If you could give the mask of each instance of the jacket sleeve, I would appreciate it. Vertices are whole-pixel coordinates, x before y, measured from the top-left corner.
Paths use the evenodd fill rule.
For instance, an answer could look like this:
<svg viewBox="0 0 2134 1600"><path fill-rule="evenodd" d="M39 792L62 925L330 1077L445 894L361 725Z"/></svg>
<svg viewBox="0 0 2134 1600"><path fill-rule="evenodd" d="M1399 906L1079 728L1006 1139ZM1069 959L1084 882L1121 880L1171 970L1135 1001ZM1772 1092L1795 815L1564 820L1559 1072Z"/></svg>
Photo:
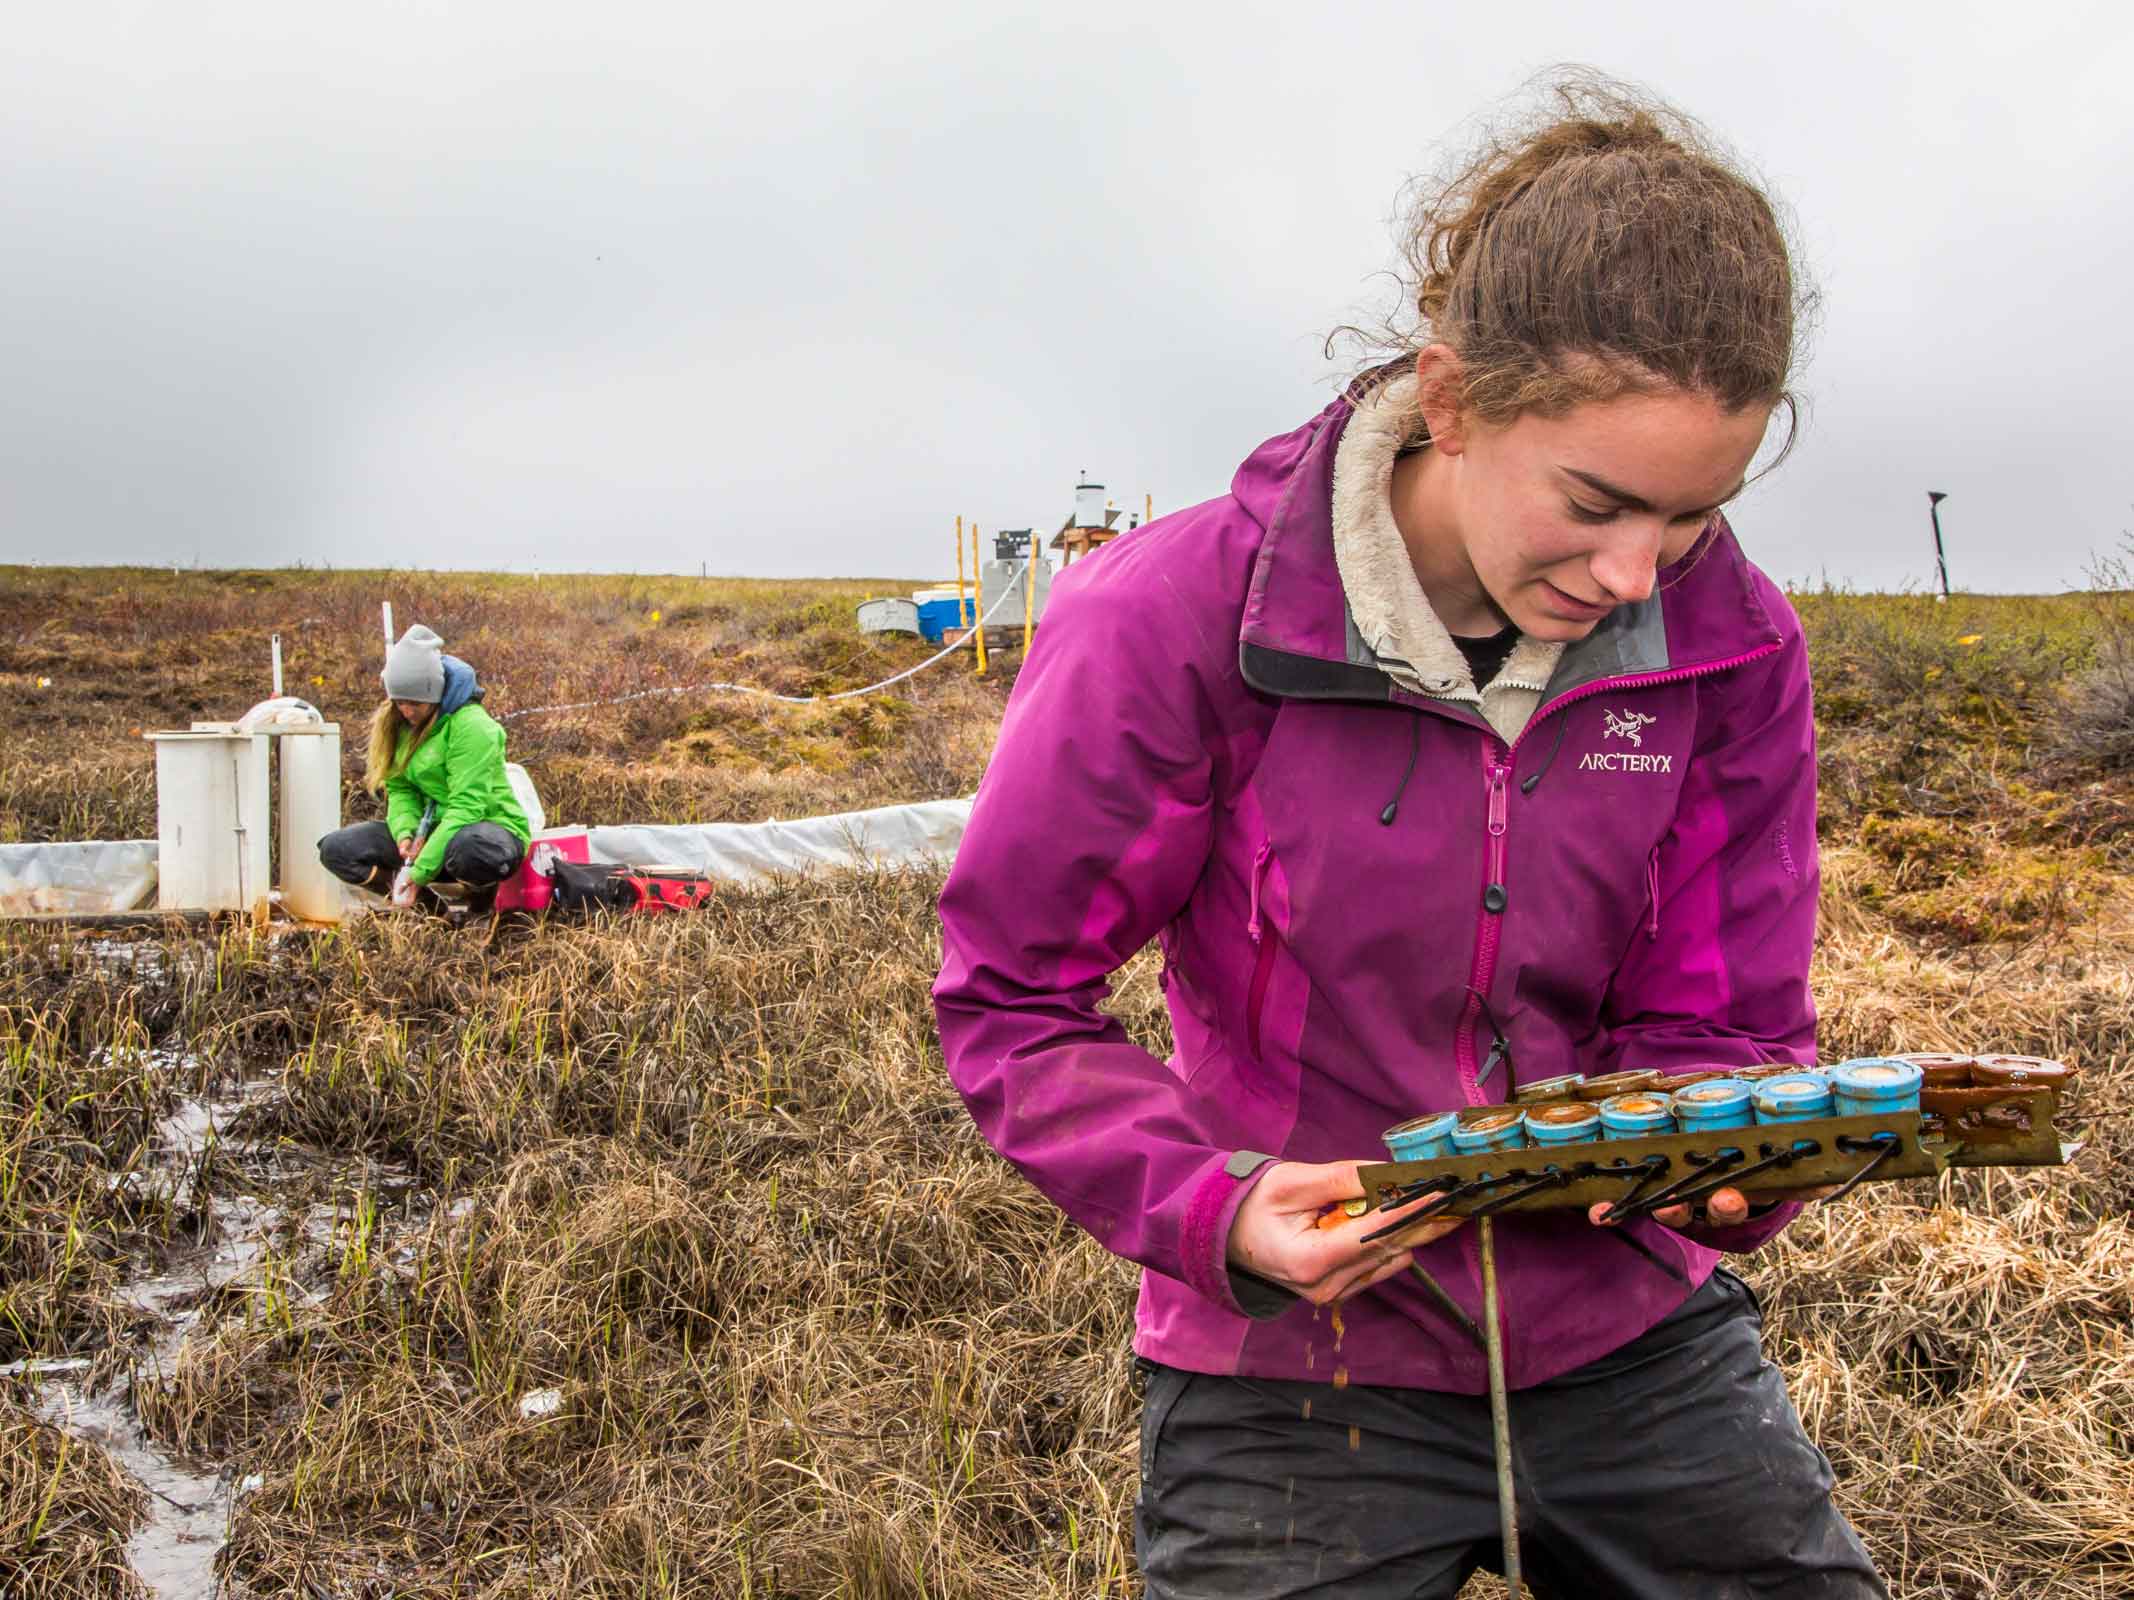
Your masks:
<svg viewBox="0 0 2134 1600"><path fill-rule="evenodd" d="M1799 623L1774 590L1767 597L1782 612L1780 649L1728 673L1690 761L1674 824L1657 849L1648 913L1615 975L1602 1015L1609 1034L1606 1070L1651 1069L1674 1071L1775 1062L1814 1064L1816 1016L1809 985L1818 889L1815 736L1808 665ZM1716 1249L1751 1251L1775 1236L1800 1208L1785 1204L1730 1229L1702 1226L1681 1230Z"/></svg>
<svg viewBox="0 0 2134 1600"><path fill-rule="evenodd" d="M453 836L464 826L485 820L486 800L494 781L501 781L503 732L485 718L455 712L438 732L445 739L444 758L445 793L430 836L411 866L410 877L418 884L427 884L436 877Z"/></svg>
<svg viewBox="0 0 2134 1600"><path fill-rule="evenodd" d="M1197 1098L1170 1068L1130 1040L1118 1021L1098 1010L1110 976L1182 910L1205 867L1213 839L1211 733L1198 671L1172 642L1151 639L1144 605L1063 579L1011 698L996 749L940 900L944 961L933 993L947 1070L987 1141L1077 1223L1113 1252L1186 1283L1230 1311L1242 1312L1225 1260L1230 1220L1268 1158L1236 1153L1217 1097Z"/></svg>
<svg viewBox="0 0 2134 1600"><path fill-rule="evenodd" d="M387 814L387 824L396 842L411 837L418 831L426 800L402 770L387 778L384 786Z"/></svg>

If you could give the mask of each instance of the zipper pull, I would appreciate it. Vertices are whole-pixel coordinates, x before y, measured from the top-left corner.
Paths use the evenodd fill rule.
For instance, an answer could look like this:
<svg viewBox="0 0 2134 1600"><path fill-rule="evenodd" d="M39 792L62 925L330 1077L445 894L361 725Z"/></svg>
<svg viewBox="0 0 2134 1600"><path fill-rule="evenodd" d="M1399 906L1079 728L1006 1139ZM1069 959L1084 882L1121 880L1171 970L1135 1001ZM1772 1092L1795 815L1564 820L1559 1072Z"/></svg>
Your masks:
<svg viewBox="0 0 2134 1600"><path fill-rule="evenodd" d="M1262 942L1263 932L1260 911L1260 894L1267 863L1271 855L1271 841L1262 843L1256 851L1251 869L1249 889L1249 908L1247 932L1252 943L1257 946Z"/></svg>
<svg viewBox="0 0 2134 1600"><path fill-rule="evenodd" d="M1489 780L1487 822L1487 831L1493 837L1503 837L1507 824L1507 781L1510 770L1509 762L1491 764Z"/></svg>
<svg viewBox="0 0 2134 1600"><path fill-rule="evenodd" d="M1656 942L1659 934L1659 901L1660 893L1659 848L1656 844L1648 858L1647 882L1649 897L1649 916L1646 931L1648 942Z"/></svg>
<svg viewBox="0 0 2134 1600"><path fill-rule="evenodd" d="M1484 1085L1494 1073L1500 1062L1507 1060L1510 1052L1508 1040L1499 1034L1494 1036L1488 1052L1477 1071L1476 1082L1478 1087Z"/></svg>

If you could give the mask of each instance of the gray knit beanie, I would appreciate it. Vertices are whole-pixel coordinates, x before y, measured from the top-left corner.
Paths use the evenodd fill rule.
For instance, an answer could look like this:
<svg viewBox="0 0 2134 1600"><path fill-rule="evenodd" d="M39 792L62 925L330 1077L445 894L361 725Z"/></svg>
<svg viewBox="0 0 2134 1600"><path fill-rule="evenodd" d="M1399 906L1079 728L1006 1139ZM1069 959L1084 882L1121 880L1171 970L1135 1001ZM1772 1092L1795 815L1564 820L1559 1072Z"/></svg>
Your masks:
<svg viewBox="0 0 2134 1600"><path fill-rule="evenodd" d="M442 639L425 625L411 625L389 652L381 678L388 699L438 704L443 698L445 677L442 661Z"/></svg>

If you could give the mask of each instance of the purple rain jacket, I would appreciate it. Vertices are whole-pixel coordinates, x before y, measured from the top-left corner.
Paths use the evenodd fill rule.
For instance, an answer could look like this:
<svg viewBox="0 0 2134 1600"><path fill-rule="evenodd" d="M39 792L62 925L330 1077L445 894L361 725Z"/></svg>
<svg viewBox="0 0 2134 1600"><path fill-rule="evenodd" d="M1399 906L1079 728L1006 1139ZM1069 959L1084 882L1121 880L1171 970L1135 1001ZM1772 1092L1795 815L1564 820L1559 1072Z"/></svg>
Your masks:
<svg viewBox="0 0 2134 1600"><path fill-rule="evenodd" d="M1244 461L1227 496L1154 521L1059 576L940 901L945 961L933 992L947 1067L986 1139L1100 1244L1144 1266L1134 1347L1150 1360L1205 1372L1484 1392L1481 1345L1414 1274L1400 1275L1347 1302L1339 1320L1225 1262L1229 1226L1267 1160L1384 1159L1383 1129L1425 1112L1508 1098L1506 1078L1814 1060L1814 1013L1807 985L1818 883L1810 680L1798 618L1719 518L1645 603L1620 608L1562 655L1534 716L1510 747L1470 708L1402 691L1356 636L1333 557L1330 492L1335 447L1352 410L1345 398ZM1670 1274L1574 1210L1500 1217L1497 1238L1508 1382L1529 1387L1611 1352L1675 1310L1724 1250L1755 1249L1792 1217L1790 1204L1730 1229L1629 1225ZM1158 1061L1099 1008L1110 974L1155 939L1176 1050ZM1480 1262L1471 1225L1417 1252L1417 1263L1479 1324ZM1415 768L1390 826L1380 820L1414 749ZM1509 1051L1512 1073L1477 1070Z"/></svg>

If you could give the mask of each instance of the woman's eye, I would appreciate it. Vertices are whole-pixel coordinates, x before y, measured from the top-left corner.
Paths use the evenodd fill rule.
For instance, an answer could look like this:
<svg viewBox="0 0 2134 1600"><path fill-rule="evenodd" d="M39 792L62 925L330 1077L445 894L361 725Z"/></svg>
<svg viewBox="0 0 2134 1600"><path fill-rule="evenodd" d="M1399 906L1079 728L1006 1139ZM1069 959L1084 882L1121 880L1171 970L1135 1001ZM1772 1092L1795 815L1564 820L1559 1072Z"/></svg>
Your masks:
<svg viewBox="0 0 2134 1600"><path fill-rule="evenodd" d="M1567 507L1574 520L1587 523L1605 523L1613 520L1617 514L1614 508L1596 510L1574 501L1567 501Z"/></svg>

